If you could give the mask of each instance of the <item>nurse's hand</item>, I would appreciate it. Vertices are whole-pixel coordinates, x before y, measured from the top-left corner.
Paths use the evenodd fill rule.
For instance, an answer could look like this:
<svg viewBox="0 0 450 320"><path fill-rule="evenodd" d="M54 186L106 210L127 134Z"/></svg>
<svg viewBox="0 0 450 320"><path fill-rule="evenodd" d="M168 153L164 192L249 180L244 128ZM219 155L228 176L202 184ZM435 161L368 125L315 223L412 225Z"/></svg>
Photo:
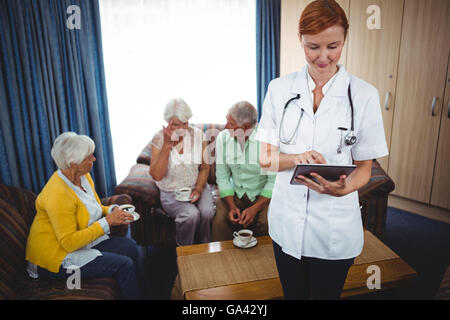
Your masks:
<svg viewBox="0 0 450 320"><path fill-rule="evenodd" d="M300 164L325 164L327 163L325 158L324 158L322 154L314 150L310 151L308 151L301 154L294 155L294 159L293 160L295 165Z"/></svg>
<svg viewBox="0 0 450 320"><path fill-rule="evenodd" d="M327 194L333 196L339 197L343 196L347 194L349 189L347 183L347 175L341 175L339 181L329 181L324 178L315 172L310 174L318 181L316 182L304 176L299 175L296 180L302 184L315 191L322 194Z"/></svg>

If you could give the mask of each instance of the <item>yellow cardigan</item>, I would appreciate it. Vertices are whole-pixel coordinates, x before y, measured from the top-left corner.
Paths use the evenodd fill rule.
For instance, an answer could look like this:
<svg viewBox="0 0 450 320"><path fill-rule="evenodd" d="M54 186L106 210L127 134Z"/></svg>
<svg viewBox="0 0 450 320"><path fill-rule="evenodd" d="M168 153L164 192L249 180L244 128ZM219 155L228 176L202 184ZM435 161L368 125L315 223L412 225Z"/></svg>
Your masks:
<svg viewBox="0 0 450 320"><path fill-rule="evenodd" d="M85 246L104 234L104 232L99 222L95 222L88 227L90 215L85 206L75 193L59 176L56 171L51 177L38 196L36 200L36 208L37 212L31 227L27 242L26 251L26 260L50 271L57 273L63 260L68 253L75 251ZM101 205L100 200L95 190L92 178L89 173L86 176L102 209L103 217L108 213L109 207Z"/></svg>

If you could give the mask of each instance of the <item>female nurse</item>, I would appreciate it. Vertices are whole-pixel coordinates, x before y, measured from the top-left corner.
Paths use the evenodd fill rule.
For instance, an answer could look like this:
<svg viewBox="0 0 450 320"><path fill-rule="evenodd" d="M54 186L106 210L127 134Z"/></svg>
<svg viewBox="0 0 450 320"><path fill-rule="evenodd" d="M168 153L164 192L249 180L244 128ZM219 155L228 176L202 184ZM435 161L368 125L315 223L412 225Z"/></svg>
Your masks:
<svg viewBox="0 0 450 320"><path fill-rule="evenodd" d="M377 89L368 83L349 74L339 62L349 26L345 13L334 0L316 0L307 6L300 17L298 36L305 54L307 64L299 71L271 81L265 99L257 137L261 144L260 165L268 170L278 172L268 213L269 233L273 241L275 257L285 297L289 299L339 299L348 271L354 260L362 251L364 238L357 190L370 181L372 160L388 155ZM303 176L296 177L300 185L290 185L295 166L300 163L317 164L356 165L356 169L348 176L342 175L338 181L331 182L316 174L312 174L314 181Z"/></svg>

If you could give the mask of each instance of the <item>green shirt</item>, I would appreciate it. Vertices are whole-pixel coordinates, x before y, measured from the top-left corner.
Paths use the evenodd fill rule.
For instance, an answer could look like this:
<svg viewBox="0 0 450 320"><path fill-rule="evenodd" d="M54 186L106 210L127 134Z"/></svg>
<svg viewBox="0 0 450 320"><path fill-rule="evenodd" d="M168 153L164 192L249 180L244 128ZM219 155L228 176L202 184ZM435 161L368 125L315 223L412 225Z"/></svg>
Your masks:
<svg viewBox="0 0 450 320"><path fill-rule="evenodd" d="M221 198L236 195L241 199L245 193L250 201L254 201L259 195L269 198L272 196L272 191L275 181L276 173L262 171L259 162L259 157L260 143L255 139L257 127L255 127L252 133L246 141L244 151L237 139L231 137L228 130L220 132L216 140L216 179L219 189Z"/></svg>

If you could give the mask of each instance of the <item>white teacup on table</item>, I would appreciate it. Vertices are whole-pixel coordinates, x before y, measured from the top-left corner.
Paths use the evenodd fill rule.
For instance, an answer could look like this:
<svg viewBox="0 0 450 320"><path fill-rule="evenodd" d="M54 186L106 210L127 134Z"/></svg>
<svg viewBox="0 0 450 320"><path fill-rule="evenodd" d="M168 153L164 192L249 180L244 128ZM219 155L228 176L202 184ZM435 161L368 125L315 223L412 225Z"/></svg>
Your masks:
<svg viewBox="0 0 450 320"><path fill-rule="evenodd" d="M243 229L233 233L234 238L233 243L237 246L242 248L246 248L254 246L256 244L257 240L254 236L253 238L253 233L251 230L247 229Z"/></svg>
<svg viewBox="0 0 450 320"><path fill-rule="evenodd" d="M184 187L175 191L175 199L178 201L186 202L191 200L190 196L192 192L192 189L188 187Z"/></svg>
<svg viewBox="0 0 450 320"><path fill-rule="evenodd" d="M135 206L134 206L130 204L123 204L125 205L120 205L119 208L124 211L132 215L133 215L134 219L133 221L139 220L140 216L136 211L135 213Z"/></svg>

